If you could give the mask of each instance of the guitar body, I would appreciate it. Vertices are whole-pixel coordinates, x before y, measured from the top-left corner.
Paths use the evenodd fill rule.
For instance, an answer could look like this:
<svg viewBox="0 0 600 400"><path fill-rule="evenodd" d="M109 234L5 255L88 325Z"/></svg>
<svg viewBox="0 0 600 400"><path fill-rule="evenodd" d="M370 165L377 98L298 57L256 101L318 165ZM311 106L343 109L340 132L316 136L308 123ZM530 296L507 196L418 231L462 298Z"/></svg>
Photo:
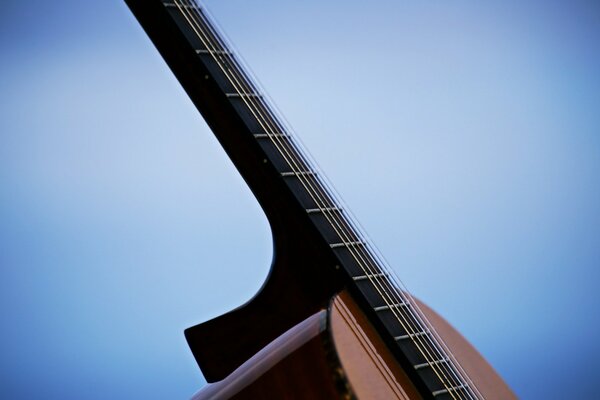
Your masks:
<svg viewBox="0 0 600 400"><path fill-rule="evenodd" d="M128 5L197 108L252 191L264 211L272 229L274 255L269 277L257 295L246 304L222 316L187 329L185 335L193 354L209 385L196 395L195 399L216 398L307 398L311 399L354 398L503 399L515 398L512 392L476 351L442 319L397 286L392 274L310 160L261 91L249 76L204 9L191 0L125 0Z"/></svg>
<svg viewBox="0 0 600 400"><path fill-rule="evenodd" d="M217 399L255 399L270 398L293 399L397 399L408 400L423 398L366 317L346 290L334 296L327 310L319 311L293 327L261 350L224 379L206 386L194 396L192 400ZM485 398L501 400L516 398L510 388L477 351L464 337L435 312L421 303L421 308Z"/></svg>

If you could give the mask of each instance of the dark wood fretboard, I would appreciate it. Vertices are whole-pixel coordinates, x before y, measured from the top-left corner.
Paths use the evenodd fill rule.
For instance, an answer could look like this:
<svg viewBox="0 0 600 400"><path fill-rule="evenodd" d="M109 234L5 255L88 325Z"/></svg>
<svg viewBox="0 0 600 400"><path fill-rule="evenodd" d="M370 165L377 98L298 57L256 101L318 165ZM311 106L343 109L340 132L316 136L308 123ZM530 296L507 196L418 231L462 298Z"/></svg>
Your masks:
<svg viewBox="0 0 600 400"><path fill-rule="evenodd" d="M125 0L128 4L167 62L261 203L276 201L257 194L268 192L269 188L289 193L293 204L279 204L280 207L294 207L302 210L308 222L313 225L336 261L329 267L342 271L355 293L362 298L369 315L400 362L412 369L411 373L425 397L440 399L465 398L480 398L476 390L424 317L412 298L404 291L399 289L398 283L359 229L319 170L315 168L282 119L271 105L263 92L245 70L230 46L223 38L203 8L191 1Z"/></svg>

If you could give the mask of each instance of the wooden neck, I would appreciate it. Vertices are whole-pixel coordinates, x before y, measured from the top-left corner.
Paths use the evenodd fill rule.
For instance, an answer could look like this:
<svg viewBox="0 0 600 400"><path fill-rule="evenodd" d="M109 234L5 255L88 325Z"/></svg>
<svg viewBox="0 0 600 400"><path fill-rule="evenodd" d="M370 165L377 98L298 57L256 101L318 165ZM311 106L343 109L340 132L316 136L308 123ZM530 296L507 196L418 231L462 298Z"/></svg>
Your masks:
<svg viewBox="0 0 600 400"><path fill-rule="evenodd" d="M128 4L191 98L256 196L271 222L278 208L295 208L318 235L336 262L330 267L344 272L350 289L361 299L367 312L393 352L413 369L428 397L443 398L465 397L478 398L475 390L427 322L415 302L406 292L399 290L393 277L345 210L319 171L311 165L310 161L259 87L255 84L202 8L188 0L126 0Z"/></svg>

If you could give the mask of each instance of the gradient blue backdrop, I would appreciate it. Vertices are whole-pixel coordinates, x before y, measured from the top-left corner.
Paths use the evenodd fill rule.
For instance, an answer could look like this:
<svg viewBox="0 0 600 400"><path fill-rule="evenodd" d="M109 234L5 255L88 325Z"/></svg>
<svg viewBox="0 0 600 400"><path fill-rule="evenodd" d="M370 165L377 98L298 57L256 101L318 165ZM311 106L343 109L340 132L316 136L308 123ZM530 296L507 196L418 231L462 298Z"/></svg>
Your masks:
<svg viewBox="0 0 600 400"><path fill-rule="evenodd" d="M412 2L396 1L209 1L208 5L332 181L409 288L444 315L475 344L523 399L597 398L600 324L598 294L600 255L600 7L593 1ZM183 329L229 310L250 298L264 281L271 256L270 230L259 206L122 1L4 1L0 11L0 399L168 399L187 398L204 383L183 339Z"/></svg>

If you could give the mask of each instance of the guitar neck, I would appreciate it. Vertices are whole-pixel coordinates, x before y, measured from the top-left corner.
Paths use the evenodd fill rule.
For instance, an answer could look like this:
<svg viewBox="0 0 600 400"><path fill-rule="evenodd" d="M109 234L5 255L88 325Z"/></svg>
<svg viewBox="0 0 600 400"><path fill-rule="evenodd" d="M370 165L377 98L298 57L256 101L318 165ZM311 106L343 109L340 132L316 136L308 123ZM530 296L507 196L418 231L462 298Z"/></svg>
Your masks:
<svg viewBox="0 0 600 400"><path fill-rule="evenodd" d="M128 4L246 181L270 219L273 215L268 211L280 208L294 208L304 215L307 223L313 227L336 261L331 267L344 272L348 284L367 307L374 323L383 333L384 339L403 363L410 366L430 397L445 398L478 397L477 393L408 294L398 289L397 282L360 231L323 176L312 164L261 89L253 81L203 8L188 0L125 0Z"/></svg>

